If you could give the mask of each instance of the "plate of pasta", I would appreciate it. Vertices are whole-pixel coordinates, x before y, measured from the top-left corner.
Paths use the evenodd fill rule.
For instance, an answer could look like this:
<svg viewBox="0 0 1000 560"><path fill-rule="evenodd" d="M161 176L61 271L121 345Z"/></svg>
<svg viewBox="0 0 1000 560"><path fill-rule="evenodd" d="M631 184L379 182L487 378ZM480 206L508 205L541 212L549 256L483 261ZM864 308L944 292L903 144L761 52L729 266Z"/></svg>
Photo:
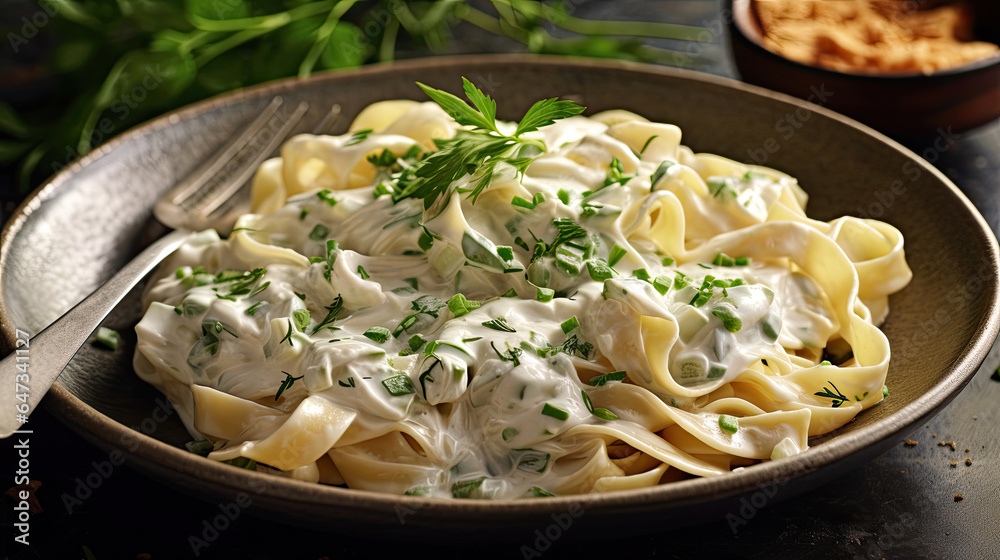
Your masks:
<svg viewBox="0 0 1000 560"><path fill-rule="evenodd" d="M130 132L57 176L34 197L34 209L10 222L1 253L4 325L32 329L127 258L157 196L273 96L339 107L345 118L333 134L296 134L258 168L250 186L250 208L230 231L197 231L109 321L126 340L113 354L86 348L63 374L46 402L81 434L105 449L123 448L136 466L191 493L219 497L252 491L255 511L324 528L352 519L351 531L373 532L390 525L400 535L464 528L473 536L501 521L513 533L545 526L553 512L586 511L574 523L652 532L666 519L688 522L720 516L750 492L771 484L783 499L829 480L893 445L952 398L978 368L997 335L997 245L987 225L952 183L907 150L844 117L787 97L714 77L632 64L482 57L420 61L268 85L193 106ZM13 259L31 244L54 247L46 266L84 268L69 291L60 273L29 287L14 281L41 258ZM796 110L810 120L790 138L775 136L775 121ZM66 218L81 203L108 220ZM54 234L47 224L71 219L73 234ZM169 411L167 420L143 423L157 406ZM53 256L92 239L67 262Z"/></svg>

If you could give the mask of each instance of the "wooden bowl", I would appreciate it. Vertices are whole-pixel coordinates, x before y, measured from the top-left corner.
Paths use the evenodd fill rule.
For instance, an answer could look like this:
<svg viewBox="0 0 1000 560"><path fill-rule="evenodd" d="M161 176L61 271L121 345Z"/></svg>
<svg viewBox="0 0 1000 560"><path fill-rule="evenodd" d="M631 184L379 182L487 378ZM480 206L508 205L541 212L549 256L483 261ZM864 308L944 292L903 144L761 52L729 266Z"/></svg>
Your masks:
<svg viewBox="0 0 1000 560"><path fill-rule="evenodd" d="M1000 118L1000 54L956 68L928 74L883 75L841 72L804 64L781 56L762 46L762 31L751 10L750 0L726 0L726 9L732 53L736 67L743 81L794 96L845 114L892 136L901 138L930 137L947 131L960 132ZM1000 42L1000 4L987 0L974 3L977 38L993 42Z"/></svg>

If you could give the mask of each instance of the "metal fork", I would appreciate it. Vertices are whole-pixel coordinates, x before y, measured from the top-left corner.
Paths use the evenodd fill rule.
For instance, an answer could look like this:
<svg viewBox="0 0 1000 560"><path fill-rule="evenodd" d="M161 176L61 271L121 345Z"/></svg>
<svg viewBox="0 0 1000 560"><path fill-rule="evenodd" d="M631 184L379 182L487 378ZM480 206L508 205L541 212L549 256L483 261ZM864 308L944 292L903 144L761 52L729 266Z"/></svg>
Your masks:
<svg viewBox="0 0 1000 560"><path fill-rule="evenodd" d="M8 437L21 427L64 368L116 305L152 270L187 239L191 233L216 225L225 232L242 208L234 200L258 165L288 137L307 111L308 105L301 101L287 117L278 114L284 100L276 96L263 112L215 154L162 197L155 206L154 214L159 221L175 230L149 246L94 292L34 337L22 339L18 331L18 347L31 345L44 347L44 352L32 352L30 362L19 360L21 353L15 350L0 362L0 380L7 384L7 389L0 392L0 438ZM331 126L340 110L335 105L313 132L323 132ZM18 382L24 389L16 390Z"/></svg>

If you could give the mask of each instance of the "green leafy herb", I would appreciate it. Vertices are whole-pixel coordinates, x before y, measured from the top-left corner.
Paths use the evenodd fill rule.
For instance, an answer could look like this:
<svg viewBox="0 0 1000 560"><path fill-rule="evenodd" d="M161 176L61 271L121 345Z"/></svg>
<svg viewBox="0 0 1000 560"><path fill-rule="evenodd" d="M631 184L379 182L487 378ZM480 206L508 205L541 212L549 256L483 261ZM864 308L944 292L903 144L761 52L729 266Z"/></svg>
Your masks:
<svg viewBox="0 0 1000 560"><path fill-rule="evenodd" d="M286 372L282 371L286 376L279 387L274 397L274 400L277 401L283 392L288 389L291 388L295 381L303 378L305 376L294 377L290 374Z"/></svg>
<svg viewBox="0 0 1000 560"><path fill-rule="evenodd" d="M626 371L615 371L594 377L589 380L589 384L592 386L603 386L611 382L623 381L627 376Z"/></svg>
<svg viewBox="0 0 1000 560"><path fill-rule="evenodd" d="M255 316L256 312L260 309L260 307L267 302L260 301L245 310L245 313L250 316Z"/></svg>
<svg viewBox="0 0 1000 560"><path fill-rule="evenodd" d="M623 258L628 254L628 250L623 248L616 243L612 248L608 260L608 265L613 267Z"/></svg>
<svg viewBox="0 0 1000 560"><path fill-rule="evenodd" d="M358 144L365 140L373 131L372 129L364 129L353 133L348 139L343 146L350 146Z"/></svg>
<svg viewBox="0 0 1000 560"><path fill-rule="evenodd" d="M330 328L332 324L336 319L337 316L343 308L344 302L343 298L338 293L338 295L329 306L324 307L328 313L313 329L312 334L314 334L326 328Z"/></svg>
<svg viewBox="0 0 1000 560"><path fill-rule="evenodd" d="M353 377L348 377L346 383L342 380L338 380L338 385L344 387L348 387L352 388L356 387L355 381Z"/></svg>
<svg viewBox="0 0 1000 560"><path fill-rule="evenodd" d="M712 309L712 314L722 320L725 329L730 332L734 333L739 331L742 327L742 321L728 306L720 305Z"/></svg>
<svg viewBox="0 0 1000 560"><path fill-rule="evenodd" d="M581 390L582 397L586 407L594 416L604 420L616 420L620 418L617 415L605 408L594 408L589 396L585 391Z"/></svg>
<svg viewBox="0 0 1000 560"><path fill-rule="evenodd" d="M584 108L572 102L549 99L536 102L524 116L512 136L502 134L496 123L496 102L463 77L463 89L475 108L470 106L453 94L417 83L425 93L459 124L472 127L472 131L461 131L452 138L435 142L439 149L414 165L413 169L398 178L393 200L397 202L405 198L421 198L426 209L447 190L451 183L468 174L473 175L469 188L464 190L474 204L490 183L498 165L505 162L522 174L532 159L516 156L522 146L534 146L544 151L544 144L537 140L521 138L522 134L553 123L559 119L579 114Z"/></svg>
<svg viewBox="0 0 1000 560"><path fill-rule="evenodd" d="M458 293L448 300L447 305L450 311L453 313L455 317L461 317L470 313L481 306L481 302L473 300L468 300L463 294Z"/></svg>
<svg viewBox="0 0 1000 560"><path fill-rule="evenodd" d="M324 241L329 233L329 229L325 226L321 224L316 224L308 235L309 239L316 241Z"/></svg>
<svg viewBox="0 0 1000 560"><path fill-rule="evenodd" d="M832 387L832 391L825 386L822 391L814 393L817 396L828 398L832 399L832 408L838 408L845 403L849 401L848 397L844 396L836 387L833 382L828 380L827 382Z"/></svg>
<svg viewBox="0 0 1000 560"><path fill-rule="evenodd" d="M499 317L482 323L482 325L491 329L499 331L512 333L517 331L509 325L504 317Z"/></svg>
<svg viewBox="0 0 1000 560"><path fill-rule="evenodd" d="M556 495L548 491L536 486L537 487L531 487L530 491L534 497L555 497Z"/></svg>
<svg viewBox="0 0 1000 560"><path fill-rule="evenodd" d="M456 482L452 485L451 491L454 498L465 499L473 498L486 479L486 476L472 480Z"/></svg>
<svg viewBox="0 0 1000 560"><path fill-rule="evenodd" d="M385 343L392 335L391 331L384 327L378 326L372 326L363 333L364 336L378 343Z"/></svg>

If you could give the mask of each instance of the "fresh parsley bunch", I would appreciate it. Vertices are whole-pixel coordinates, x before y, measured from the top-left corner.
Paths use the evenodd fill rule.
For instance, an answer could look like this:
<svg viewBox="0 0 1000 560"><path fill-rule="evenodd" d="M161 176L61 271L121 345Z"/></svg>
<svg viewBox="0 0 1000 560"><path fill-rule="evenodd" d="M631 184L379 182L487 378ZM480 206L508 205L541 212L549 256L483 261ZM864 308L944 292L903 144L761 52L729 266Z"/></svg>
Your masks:
<svg viewBox="0 0 1000 560"><path fill-rule="evenodd" d="M451 117L459 124L473 128L460 131L451 139L435 141L438 149L422 160L411 170L399 177L393 195L394 202L407 198L423 199L425 208L429 208L446 191L453 182L469 174L474 175L469 187L461 189L474 203L491 182L498 165L506 163L522 174L533 159L531 155L547 151L542 140L522 137L527 133L552 124L558 120L580 114L585 108L571 101L553 98L537 101L519 121L513 134L508 135L501 130L496 121L496 102L463 76L463 90L475 108L454 95L418 82L418 86Z"/></svg>

